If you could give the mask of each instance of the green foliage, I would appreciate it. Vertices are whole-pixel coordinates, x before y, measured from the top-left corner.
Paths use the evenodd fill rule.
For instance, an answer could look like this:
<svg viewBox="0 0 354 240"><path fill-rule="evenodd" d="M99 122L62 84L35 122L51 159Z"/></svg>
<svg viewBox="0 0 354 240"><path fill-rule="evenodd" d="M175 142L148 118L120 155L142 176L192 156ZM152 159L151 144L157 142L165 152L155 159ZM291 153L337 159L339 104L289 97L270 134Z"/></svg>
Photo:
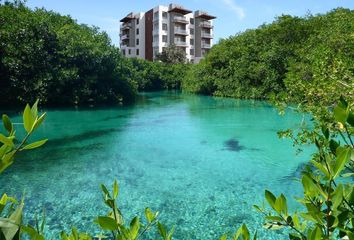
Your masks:
<svg viewBox="0 0 354 240"><path fill-rule="evenodd" d="M157 54L156 59L158 61L169 64L178 64L182 63L182 64L187 62L185 49L184 51L183 48L177 47L176 45L172 44L167 47L163 49L162 53Z"/></svg>
<svg viewBox="0 0 354 240"><path fill-rule="evenodd" d="M285 15L279 17L271 24L263 25L256 29L243 32L221 41L213 47L204 60L189 71L183 82L183 90L196 93L241 98L267 99L274 94L285 103L300 103L304 106L311 107L313 112L325 112L321 105L326 107L336 102L339 92L347 96L348 101L352 101L354 94L353 89L354 73L353 69L354 39L353 33L354 29L354 11L340 8L323 15L309 16L302 18Z"/></svg>
<svg viewBox="0 0 354 240"><path fill-rule="evenodd" d="M118 48L112 45L108 36L105 32L101 32L95 27L79 24L69 16L62 16L54 12L41 9L31 10L22 3L6 3L0 5L0 63L0 87L3 91L0 97L0 105L21 105L27 102L33 102L39 97L44 105L78 105L112 103L133 100L136 92L135 82L126 73L130 70L125 67L126 60L121 55Z"/></svg>
<svg viewBox="0 0 354 240"><path fill-rule="evenodd" d="M249 231L246 225L244 223L236 232L231 238L233 240L251 240L251 236ZM228 234L223 234L225 235L221 236L219 240L228 240ZM254 240L258 239L257 238L257 233L256 231L252 238Z"/></svg>
<svg viewBox="0 0 354 240"><path fill-rule="evenodd" d="M15 137L16 132L13 126L13 124L8 116L4 114L2 117L4 128L8 135L6 136L0 132L0 174L13 163L15 154L21 151L28 150L40 147L47 142L47 139L42 140L27 144L28 140L33 133L43 122L46 116L46 112L38 116L38 111L37 107L38 101L36 101L34 105L31 107L27 104L25 109L23 113L23 125L26 132L26 136L24 138L19 144L15 145L16 135Z"/></svg>
<svg viewBox="0 0 354 240"><path fill-rule="evenodd" d="M173 232L172 230L167 236L164 227L157 221L158 212L153 212L148 208L145 209L145 214L146 224L142 223L139 217L135 217L129 221L129 225L125 225L125 221L121 212L117 205L116 201L118 197L119 193L119 186L117 182L118 181L114 181L111 194L105 185L101 184L101 189L103 194L103 198L104 202L108 207L110 209L106 216L98 216L95 222L99 225L102 230L111 232L112 239L127 240L134 240L141 239L151 228L157 224L160 235L162 236L164 240L171 240ZM103 235L101 237L109 237Z"/></svg>
<svg viewBox="0 0 354 240"><path fill-rule="evenodd" d="M254 205L255 209L264 215L266 222L263 227L271 230L275 230L286 227L290 229L289 239L306 239L310 240L325 239L354 239L354 227L353 223L354 215L354 186L352 177L354 176L354 144L353 140L354 130L354 126L352 119L354 112L350 105L342 97L340 101L334 108L332 115L333 122L320 122L321 131L314 130L314 140L317 150L310 162L311 168L306 169L302 174L301 181L304 192L304 197L296 199L303 207L304 211L296 212L292 214L288 212L287 200L283 194L277 197L273 195L270 191L265 190L265 198L271 210ZM342 139L342 144L338 139Z"/></svg>
<svg viewBox="0 0 354 240"><path fill-rule="evenodd" d="M168 89L180 89L182 80L190 67L190 64L167 64L159 62L152 62L136 58L127 60L129 61L130 75L132 79L136 82L139 91L152 91Z"/></svg>
<svg viewBox="0 0 354 240"><path fill-rule="evenodd" d="M23 113L23 125L27 135L24 138L19 144L15 144L16 136L16 132L10 119L7 115L3 114L2 118L4 129L7 133L6 136L0 133L0 174L8 168L13 162L16 154L21 151L33 149L41 146L46 143L47 139L27 144L27 142L33 133L44 121L46 113L39 115L38 112L38 101L36 101L31 108L28 103ZM5 192L0 199L0 239L9 240L19 240L22 232L27 233L33 239L39 240L44 239L43 233L44 229L44 219L41 226L36 229L30 226L22 226L22 215L24 204L23 199L19 204L15 198L11 197L10 198ZM38 223L37 218L36 221Z"/></svg>

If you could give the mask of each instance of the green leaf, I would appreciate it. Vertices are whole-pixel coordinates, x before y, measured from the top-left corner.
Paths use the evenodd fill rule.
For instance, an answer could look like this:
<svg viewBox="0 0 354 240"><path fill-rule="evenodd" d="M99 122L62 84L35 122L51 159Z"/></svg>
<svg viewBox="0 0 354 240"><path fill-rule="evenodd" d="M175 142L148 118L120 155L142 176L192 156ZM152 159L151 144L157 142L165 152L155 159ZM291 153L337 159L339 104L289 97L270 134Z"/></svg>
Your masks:
<svg viewBox="0 0 354 240"><path fill-rule="evenodd" d="M113 186L113 199L116 199L118 197L119 191L119 187L117 182L115 179Z"/></svg>
<svg viewBox="0 0 354 240"><path fill-rule="evenodd" d="M108 190L104 184L102 184L100 185L102 192L103 192L105 196L106 194L108 198L112 198L110 196L110 194Z"/></svg>
<svg viewBox="0 0 354 240"><path fill-rule="evenodd" d="M227 234L225 234L221 236L219 240L227 240Z"/></svg>
<svg viewBox="0 0 354 240"><path fill-rule="evenodd" d="M105 216L100 216L96 219L96 223L98 223L100 227L104 230L108 230L113 231L118 229L118 225L116 221L113 218Z"/></svg>
<svg viewBox="0 0 354 240"><path fill-rule="evenodd" d="M259 213L263 213L262 209L258 206L257 205L253 205L253 206Z"/></svg>
<svg viewBox="0 0 354 240"><path fill-rule="evenodd" d="M276 199L276 198L270 191L266 190L265 191L265 197L267 201L272 208L274 208L275 203Z"/></svg>
<svg viewBox="0 0 354 240"><path fill-rule="evenodd" d="M163 237L164 240L166 240L167 236L167 233L165 227L162 223L159 222L157 223L158 231L161 237Z"/></svg>
<svg viewBox="0 0 354 240"><path fill-rule="evenodd" d="M334 109L334 116L335 120L343 124L347 121L349 115L348 108L342 105L343 104L338 104Z"/></svg>
<svg viewBox="0 0 354 240"><path fill-rule="evenodd" d="M155 213L154 215L150 208L145 208L145 216L148 222L149 223L150 223L155 220L156 216Z"/></svg>
<svg viewBox="0 0 354 240"><path fill-rule="evenodd" d="M308 240L317 240L322 239L322 232L320 228L319 227L315 227L312 231L310 230L308 234Z"/></svg>
<svg viewBox="0 0 354 240"><path fill-rule="evenodd" d="M353 127L354 127L354 113L352 112L350 112L348 116L347 122Z"/></svg>
<svg viewBox="0 0 354 240"><path fill-rule="evenodd" d="M325 166L321 163L314 160L309 161L319 170L327 177L328 180L330 178L330 174Z"/></svg>
<svg viewBox="0 0 354 240"><path fill-rule="evenodd" d="M274 206L275 209L279 214L284 213L286 216L288 212L287 208L287 204L285 196L282 194L277 198L276 199Z"/></svg>
<svg viewBox="0 0 354 240"><path fill-rule="evenodd" d="M139 232L140 226L140 222L138 217L134 217L131 222L130 225L130 230L131 238L134 240L137 238Z"/></svg>
<svg viewBox="0 0 354 240"><path fill-rule="evenodd" d="M337 155L334 168L333 171L333 179L335 179L341 172L344 168L346 163L350 160L351 150L349 147L347 148L338 148L337 151Z"/></svg>
<svg viewBox="0 0 354 240"><path fill-rule="evenodd" d="M327 127L323 126L322 127L322 132L326 139L329 139L329 129Z"/></svg>
<svg viewBox="0 0 354 240"><path fill-rule="evenodd" d="M27 150L34 149L40 147L45 144L48 140L49 139L45 139L43 140L37 141L27 145L21 149L21 151L23 150Z"/></svg>
<svg viewBox="0 0 354 240"><path fill-rule="evenodd" d="M264 225L263 223L263 228L271 230L278 230L284 228L284 226L280 224L274 223L265 223Z"/></svg>
<svg viewBox="0 0 354 240"><path fill-rule="evenodd" d="M37 99L35 103L33 105L31 109L32 118L35 119L37 117L38 113L38 104L39 100Z"/></svg>
<svg viewBox="0 0 354 240"><path fill-rule="evenodd" d="M332 209L335 210L339 207L343 200L343 195L344 191L343 186L342 184L339 184L334 192L332 196L332 205L333 203Z"/></svg>
<svg viewBox="0 0 354 240"><path fill-rule="evenodd" d="M28 134L29 133L30 133L32 129L33 125L35 119L33 118L30 106L27 104L24 111L23 115L23 119L24 127Z"/></svg>
<svg viewBox="0 0 354 240"><path fill-rule="evenodd" d="M13 124L11 122L10 118L5 114L3 114L2 117L3 124L5 129L10 133L12 132L13 128Z"/></svg>
<svg viewBox="0 0 354 240"><path fill-rule="evenodd" d="M7 137L0 133L0 142L8 146L13 147L14 145L13 141L13 137Z"/></svg>
<svg viewBox="0 0 354 240"><path fill-rule="evenodd" d="M39 127L45 119L46 115L46 113L43 113L38 119L37 117L34 123L33 130Z"/></svg>
<svg viewBox="0 0 354 240"><path fill-rule="evenodd" d="M336 151L339 146L340 146L339 143L332 139L331 139L329 143L329 145L330 149L333 154L336 154Z"/></svg>
<svg viewBox="0 0 354 240"><path fill-rule="evenodd" d="M277 216L265 216L265 219L273 222L283 222L283 219L281 217Z"/></svg>
<svg viewBox="0 0 354 240"><path fill-rule="evenodd" d="M246 225L244 223L242 226L242 231L243 239L245 240L249 240L250 238L250 234L248 229Z"/></svg>

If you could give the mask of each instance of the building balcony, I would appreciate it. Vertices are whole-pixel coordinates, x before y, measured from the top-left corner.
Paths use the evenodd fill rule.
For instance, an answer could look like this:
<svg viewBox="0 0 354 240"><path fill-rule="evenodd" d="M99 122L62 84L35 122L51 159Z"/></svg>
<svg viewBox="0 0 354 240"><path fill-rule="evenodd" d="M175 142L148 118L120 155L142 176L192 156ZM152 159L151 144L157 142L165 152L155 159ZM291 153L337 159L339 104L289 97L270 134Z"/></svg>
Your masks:
<svg viewBox="0 0 354 240"><path fill-rule="evenodd" d="M205 28L209 28L209 29L213 28L212 24L209 22L201 22L199 25L200 27Z"/></svg>
<svg viewBox="0 0 354 240"><path fill-rule="evenodd" d="M174 44L179 47L187 47L187 42L179 40L176 40L175 38Z"/></svg>
<svg viewBox="0 0 354 240"><path fill-rule="evenodd" d="M203 38L212 39L213 38L213 34L209 33L203 33L202 31L201 36Z"/></svg>
<svg viewBox="0 0 354 240"><path fill-rule="evenodd" d="M159 35L159 29L154 29L153 31L153 35Z"/></svg>
<svg viewBox="0 0 354 240"><path fill-rule="evenodd" d="M128 47L129 45L129 41L121 41L120 45L123 47Z"/></svg>
<svg viewBox="0 0 354 240"><path fill-rule="evenodd" d="M174 28L174 31L175 35L183 35L187 36L188 34L187 30L186 29Z"/></svg>
<svg viewBox="0 0 354 240"><path fill-rule="evenodd" d="M130 23L125 23L121 25L121 30L129 30L132 26L132 24Z"/></svg>
<svg viewBox="0 0 354 240"><path fill-rule="evenodd" d="M216 17L211 15L204 11L198 10L197 12L196 10L195 17L198 18L199 18L207 20L211 20L216 18Z"/></svg>
<svg viewBox="0 0 354 240"><path fill-rule="evenodd" d="M178 23L188 24L189 22L186 17L179 16L175 16L173 19L173 22Z"/></svg>
<svg viewBox="0 0 354 240"><path fill-rule="evenodd" d="M210 49L211 48L211 44L206 43L202 43L201 46L201 48L206 49Z"/></svg>
<svg viewBox="0 0 354 240"><path fill-rule="evenodd" d="M169 12L173 12L185 15L191 13L192 13L192 11L184 8L183 6L174 4L170 4L169 7Z"/></svg>
<svg viewBox="0 0 354 240"><path fill-rule="evenodd" d="M129 39L129 35L127 34L122 34L120 37L122 41L124 40L128 40Z"/></svg>

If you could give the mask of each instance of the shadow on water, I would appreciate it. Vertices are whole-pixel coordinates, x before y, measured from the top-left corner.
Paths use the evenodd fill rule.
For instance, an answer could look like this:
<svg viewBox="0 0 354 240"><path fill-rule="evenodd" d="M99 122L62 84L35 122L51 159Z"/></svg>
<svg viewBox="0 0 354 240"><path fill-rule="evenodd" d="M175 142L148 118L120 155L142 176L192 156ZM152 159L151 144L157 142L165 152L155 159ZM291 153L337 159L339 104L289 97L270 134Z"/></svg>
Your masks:
<svg viewBox="0 0 354 240"><path fill-rule="evenodd" d="M241 152L240 151L245 149L245 147L241 145L240 145L239 141L233 138L230 139L224 142L225 149L229 151L237 152Z"/></svg>
<svg viewBox="0 0 354 240"><path fill-rule="evenodd" d="M281 181L286 180L292 180L301 179L302 173L309 169L314 172L315 168L307 162L303 162L305 163L300 163L296 168L296 169L292 171L292 173L288 175L281 178Z"/></svg>
<svg viewBox="0 0 354 240"><path fill-rule="evenodd" d="M240 143L237 139L233 138L230 139L225 141L224 144L224 150L226 150L234 152L239 152L243 150L257 151L261 151L260 150L259 148L249 148L242 145ZM202 141L201 144L204 144L205 142L206 141Z"/></svg>
<svg viewBox="0 0 354 240"><path fill-rule="evenodd" d="M85 141L90 139L102 137L116 132L120 132L122 130L119 128L108 128L110 129L97 130L89 131L81 133L76 135L66 136L61 138L51 139L46 143L45 148L55 147L63 144L68 145L72 143Z"/></svg>

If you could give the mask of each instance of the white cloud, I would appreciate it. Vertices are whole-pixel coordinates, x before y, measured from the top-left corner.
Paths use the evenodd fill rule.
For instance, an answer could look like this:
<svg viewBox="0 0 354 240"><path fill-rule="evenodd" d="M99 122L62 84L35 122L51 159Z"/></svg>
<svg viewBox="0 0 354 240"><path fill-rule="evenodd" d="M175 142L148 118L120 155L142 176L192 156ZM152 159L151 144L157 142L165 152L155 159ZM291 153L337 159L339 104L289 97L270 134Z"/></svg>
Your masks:
<svg viewBox="0 0 354 240"><path fill-rule="evenodd" d="M223 3L229 8L241 19L242 19L246 16L245 13L244 9L236 4L233 0L222 0Z"/></svg>

